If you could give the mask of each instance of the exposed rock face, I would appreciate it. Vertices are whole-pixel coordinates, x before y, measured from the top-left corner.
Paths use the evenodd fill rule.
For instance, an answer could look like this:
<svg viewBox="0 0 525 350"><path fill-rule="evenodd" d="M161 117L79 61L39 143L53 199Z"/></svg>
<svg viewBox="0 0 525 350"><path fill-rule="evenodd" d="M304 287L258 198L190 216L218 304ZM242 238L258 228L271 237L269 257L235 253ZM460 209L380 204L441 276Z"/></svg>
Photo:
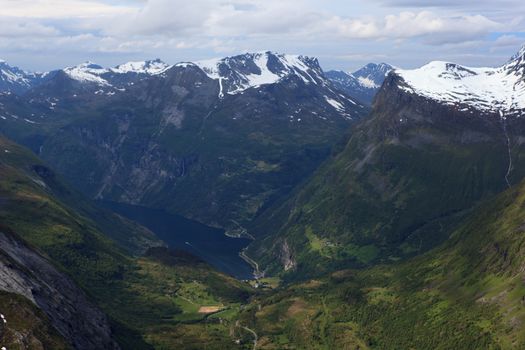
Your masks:
<svg viewBox="0 0 525 350"><path fill-rule="evenodd" d="M284 271L294 270L296 266L296 262L295 261L289 245L288 244L286 240L282 243L281 250L281 260L283 267Z"/></svg>
<svg viewBox="0 0 525 350"><path fill-rule="evenodd" d="M0 235L0 290L20 295L30 300L47 315L51 323L66 340L76 349L82 350L103 349L120 349L112 337L112 332L106 316L95 306L89 301L83 291L78 288L71 279L58 271L45 259L7 230L1 228Z"/></svg>

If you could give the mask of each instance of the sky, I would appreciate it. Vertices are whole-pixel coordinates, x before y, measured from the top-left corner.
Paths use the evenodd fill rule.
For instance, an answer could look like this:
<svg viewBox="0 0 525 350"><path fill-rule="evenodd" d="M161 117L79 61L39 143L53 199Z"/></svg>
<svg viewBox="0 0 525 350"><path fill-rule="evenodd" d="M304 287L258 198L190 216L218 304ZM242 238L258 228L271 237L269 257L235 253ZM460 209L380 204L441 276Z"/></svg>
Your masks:
<svg viewBox="0 0 525 350"><path fill-rule="evenodd" d="M414 68L433 60L444 60L472 66L494 66L502 64L525 44L525 0L334 0L60 0L0 0L0 59L27 70L42 71L72 66L89 60L105 66L112 66L129 61L159 58L171 64L265 50L318 57L324 69L337 69L352 71L369 62L385 62L401 68Z"/></svg>

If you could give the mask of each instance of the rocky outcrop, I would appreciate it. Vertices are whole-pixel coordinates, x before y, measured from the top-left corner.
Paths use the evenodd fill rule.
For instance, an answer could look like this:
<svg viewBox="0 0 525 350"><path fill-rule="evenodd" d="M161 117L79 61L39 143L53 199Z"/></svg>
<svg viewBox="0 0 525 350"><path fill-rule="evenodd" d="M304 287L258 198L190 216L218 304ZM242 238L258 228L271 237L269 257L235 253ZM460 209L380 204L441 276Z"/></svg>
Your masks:
<svg viewBox="0 0 525 350"><path fill-rule="evenodd" d="M107 318L104 313L88 300L87 296L77 287L71 279L60 272L44 258L19 239L14 233L2 228L0 232L0 290L20 295L28 299L46 314L51 323L62 336L76 349L119 349L118 345L112 338L112 331Z"/></svg>
<svg viewBox="0 0 525 350"><path fill-rule="evenodd" d="M296 266L296 262L291 251L291 249L286 240L285 239L281 246L281 250L280 259L283 266L284 271L295 270Z"/></svg>

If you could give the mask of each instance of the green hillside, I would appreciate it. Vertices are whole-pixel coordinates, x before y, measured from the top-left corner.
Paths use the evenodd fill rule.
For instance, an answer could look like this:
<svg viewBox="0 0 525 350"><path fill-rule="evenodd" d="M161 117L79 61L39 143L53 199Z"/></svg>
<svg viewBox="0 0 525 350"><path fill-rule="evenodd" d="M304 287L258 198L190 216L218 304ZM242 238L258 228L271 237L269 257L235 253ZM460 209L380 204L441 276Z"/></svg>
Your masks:
<svg viewBox="0 0 525 350"><path fill-rule="evenodd" d="M204 321L208 314L199 312L201 307L211 307L220 310L235 310L253 294L251 287L213 270L206 263L185 254L169 252L163 248L149 248L143 257L136 257L120 246L129 246L128 242L141 243L143 251L152 243L158 244L146 229L93 207L62 185L54 173L26 150L10 142L4 138L0 138L0 216L2 225L12 230L54 263L58 268L71 276L111 318L117 339L125 349L172 348L177 344L188 343L197 347L210 343L216 350L232 343L229 333L232 326L226 321L209 327ZM77 199L75 206L65 205L73 196Z"/></svg>
<svg viewBox="0 0 525 350"><path fill-rule="evenodd" d="M243 322L259 334L259 349L518 349L525 348L523 325L525 318L525 292L523 277L525 237L523 226L525 219L525 182L489 201L469 215L454 232L446 243L424 254L401 263L383 265L361 270L342 270L321 278L292 285L270 297L258 299L242 316Z"/></svg>

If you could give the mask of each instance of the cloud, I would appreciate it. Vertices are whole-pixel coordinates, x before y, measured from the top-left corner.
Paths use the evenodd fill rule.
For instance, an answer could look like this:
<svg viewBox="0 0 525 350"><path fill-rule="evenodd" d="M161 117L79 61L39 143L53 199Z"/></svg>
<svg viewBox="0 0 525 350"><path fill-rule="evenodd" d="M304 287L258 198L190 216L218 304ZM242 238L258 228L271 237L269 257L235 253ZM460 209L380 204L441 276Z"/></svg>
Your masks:
<svg viewBox="0 0 525 350"><path fill-rule="evenodd" d="M121 18L116 27L108 26L107 31L115 34L156 35L176 35L184 33L190 33L197 28L201 28L213 9L218 7L217 3L209 0L195 0L191 1L169 0L149 0L144 6L129 18Z"/></svg>
<svg viewBox="0 0 525 350"><path fill-rule="evenodd" d="M43 18L47 19L54 18L81 18L103 16L111 16L128 14L136 11L136 7L129 6L115 5L108 4L98 1L70 0L0 0L0 15L5 17L32 18Z"/></svg>
<svg viewBox="0 0 525 350"><path fill-rule="evenodd" d="M46 38L56 36L60 34L60 31L56 28L52 26L41 24L41 23L29 20L20 20L14 19L10 17L0 17L0 37L9 38L16 38L16 39L28 37L44 37Z"/></svg>
<svg viewBox="0 0 525 350"><path fill-rule="evenodd" d="M281 1L275 0L225 0L220 2L211 0L195 0L191 2L176 0L149 0L142 9L132 17L106 27L106 34L121 36L130 35L179 37L187 39L192 36L198 38L234 38L239 41L253 37L278 36L302 40L347 39L389 39L396 40L422 37L425 43L438 44L479 38L500 27L498 23L482 15L464 15L458 14L450 15L428 11L411 12L407 11L383 16L365 16L357 17L336 15L306 6L304 1L296 0Z"/></svg>
<svg viewBox="0 0 525 350"><path fill-rule="evenodd" d="M311 25L315 25L314 21L323 18L320 14L309 10L303 5L304 1L298 0L279 1L275 0L227 0L223 1L207 0L195 0L191 2L178 0L150 0L130 18L121 18L120 22L106 27L106 31L115 35L123 35L127 34L153 36L163 35L168 36L178 35L247 37L253 35L265 35L289 33L296 31L302 31Z"/></svg>
<svg viewBox="0 0 525 350"><path fill-rule="evenodd" d="M510 48L510 49L514 49L521 46L525 43L525 39L524 35L520 36L513 34L503 34L491 43L490 52L494 53L495 52L505 51Z"/></svg>
<svg viewBox="0 0 525 350"><path fill-rule="evenodd" d="M337 15L308 6L302 0L225 0L221 1L209 0L151 0L135 2L126 6L103 3L99 1L67 0L0 0L0 14L11 19L10 23L15 23L13 32L24 33L24 27L30 36L32 30L52 34L54 25L56 35L59 30L67 34L93 34L105 38L110 37L123 42L143 39L147 37L161 44L175 38L180 42L223 40L246 41L256 37L286 37L287 40L295 40L382 39L398 40L412 38L422 38L425 43L438 44L479 38L500 27L498 23L482 15L450 15L427 11L411 12L407 11L383 16L361 16L357 17ZM46 20L47 24L40 24L37 20Z"/></svg>
<svg viewBox="0 0 525 350"><path fill-rule="evenodd" d="M334 0L323 2L307 0L136 0L0 0L0 47L3 53L18 57L28 52L59 56L63 59L112 59L117 63L122 59L134 59L159 56L174 60L202 58L245 51L268 49L330 57L334 60L356 60L380 56L396 51L399 55L414 51L420 61L435 54L435 45L441 45L440 55L466 53L474 45L484 45L487 52L491 46L490 40L495 41L494 47L510 47L519 40L519 36L499 39L493 33L516 33L524 30L524 21L516 9L525 7L514 0L502 0L515 5L505 8L487 0L472 1L423 0ZM27 61L32 62L34 55L27 55ZM411 62L415 60L413 56L405 59Z"/></svg>
<svg viewBox="0 0 525 350"><path fill-rule="evenodd" d="M489 6L493 8L500 8L503 6L517 5L521 5L521 0L499 0L496 2L492 0L460 0L462 1L454 0L379 0L377 2L387 6L396 7L410 7L414 8L435 7L442 7L463 8L468 7L472 8L473 6L478 8L482 6Z"/></svg>
<svg viewBox="0 0 525 350"><path fill-rule="evenodd" d="M441 16L430 11L410 12L405 11L395 15L386 15L383 20L372 19L368 20L354 19L344 19L339 17L335 17L331 20L330 24L339 35L350 38L389 39L397 40L411 38L424 38L424 42L431 44L441 44L445 43L466 41L485 36L491 31L501 27L499 24L481 15L467 16Z"/></svg>

